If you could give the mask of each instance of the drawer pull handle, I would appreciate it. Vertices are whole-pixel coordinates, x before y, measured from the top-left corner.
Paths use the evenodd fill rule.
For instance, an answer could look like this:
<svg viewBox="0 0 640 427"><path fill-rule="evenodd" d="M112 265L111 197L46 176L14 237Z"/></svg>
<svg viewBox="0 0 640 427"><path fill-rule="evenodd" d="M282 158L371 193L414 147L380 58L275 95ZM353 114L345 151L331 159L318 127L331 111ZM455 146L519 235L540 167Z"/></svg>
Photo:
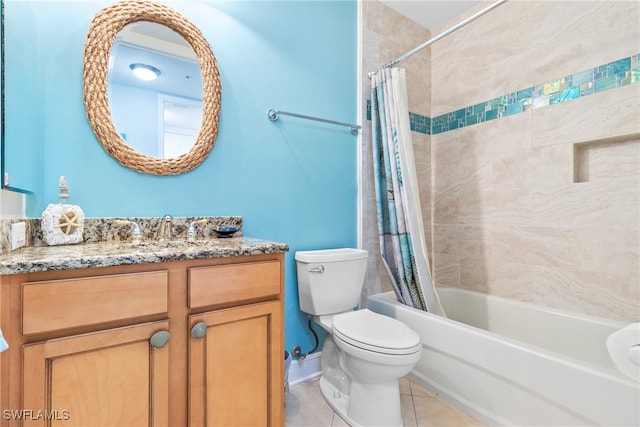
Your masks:
<svg viewBox="0 0 640 427"><path fill-rule="evenodd" d="M168 342L170 339L170 334L167 330L163 330L155 333L151 336L150 340L150 344L156 349L164 347Z"/></svg>
<svg viewBox="0 0 640 427"><path fill-rule="evenodd" d="M191 335L193 338L200 339L204 337L207 333L207 324L203 321L197 323L192 327L191 331Z"/></svg>

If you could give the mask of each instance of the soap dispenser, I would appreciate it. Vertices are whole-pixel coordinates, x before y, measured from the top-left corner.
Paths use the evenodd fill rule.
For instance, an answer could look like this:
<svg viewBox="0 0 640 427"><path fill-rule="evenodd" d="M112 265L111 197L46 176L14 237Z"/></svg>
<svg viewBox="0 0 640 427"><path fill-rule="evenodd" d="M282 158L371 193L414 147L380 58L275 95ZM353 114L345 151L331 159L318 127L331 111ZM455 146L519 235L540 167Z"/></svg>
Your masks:
<svg viewBox="0 0 640 427"><path fill-rule="evenodd" d="M68 203L69 196L68 185L64 177L62 175L59 180L59 195L57 204L49 204L42 214L41 221L41 229L44 242L49 245L59 245L79 243L83 240L83 232L85 216L79 205L73 205Z"/></svg>

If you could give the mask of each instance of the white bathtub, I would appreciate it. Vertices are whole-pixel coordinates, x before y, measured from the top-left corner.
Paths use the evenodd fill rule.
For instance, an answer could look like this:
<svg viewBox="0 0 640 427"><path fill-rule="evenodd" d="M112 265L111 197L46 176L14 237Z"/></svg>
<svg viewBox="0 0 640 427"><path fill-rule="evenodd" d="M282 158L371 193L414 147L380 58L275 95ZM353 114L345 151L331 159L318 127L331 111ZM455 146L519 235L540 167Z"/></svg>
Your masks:
<svg viewBox="0 0 640 427"><path fill-rule="evenodd" d="M541 307L465 290L440 288L438 292L449 319L414 309L398 303L393 292L368 297L368 309L399 319L420 334L423 344L422 357L410 375L412 380L487 425L524 426L640 426L640 390L638 382L618 372L608 354L605 341L608 335L625 325L614 322L553 312Z"/></svg>

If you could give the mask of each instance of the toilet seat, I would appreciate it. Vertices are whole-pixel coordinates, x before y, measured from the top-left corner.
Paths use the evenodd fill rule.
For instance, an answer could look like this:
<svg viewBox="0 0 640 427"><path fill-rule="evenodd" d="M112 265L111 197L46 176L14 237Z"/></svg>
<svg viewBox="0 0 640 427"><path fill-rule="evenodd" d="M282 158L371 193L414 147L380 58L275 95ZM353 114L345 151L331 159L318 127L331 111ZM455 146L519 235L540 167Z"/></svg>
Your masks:
<svg viewBox="0 0 640 427"><path fill-rule="evenodd" d="M391 355L405 355L415 353L421 349L421 341L418 334L400 321L371 311L366 309L336 315L333 319L332 332L336 338L356 347L373 352Z"/></svg>

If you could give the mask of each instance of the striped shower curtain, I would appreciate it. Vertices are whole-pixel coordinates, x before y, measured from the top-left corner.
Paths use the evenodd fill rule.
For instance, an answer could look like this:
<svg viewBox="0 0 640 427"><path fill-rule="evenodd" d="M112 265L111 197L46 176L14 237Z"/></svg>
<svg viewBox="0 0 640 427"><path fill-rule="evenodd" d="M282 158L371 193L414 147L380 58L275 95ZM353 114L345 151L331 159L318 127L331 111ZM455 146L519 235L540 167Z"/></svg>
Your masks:
<svg viewBox="0 0 640 427"><path fill-rule="evenodd" d="M435 313L444 314L439 302L431 277L425 240L409 119L406 85L405 70L393 67L382 69L372 76L371 105L373 155L379 240L382 258L399 301L409 306Z"/></svg>

